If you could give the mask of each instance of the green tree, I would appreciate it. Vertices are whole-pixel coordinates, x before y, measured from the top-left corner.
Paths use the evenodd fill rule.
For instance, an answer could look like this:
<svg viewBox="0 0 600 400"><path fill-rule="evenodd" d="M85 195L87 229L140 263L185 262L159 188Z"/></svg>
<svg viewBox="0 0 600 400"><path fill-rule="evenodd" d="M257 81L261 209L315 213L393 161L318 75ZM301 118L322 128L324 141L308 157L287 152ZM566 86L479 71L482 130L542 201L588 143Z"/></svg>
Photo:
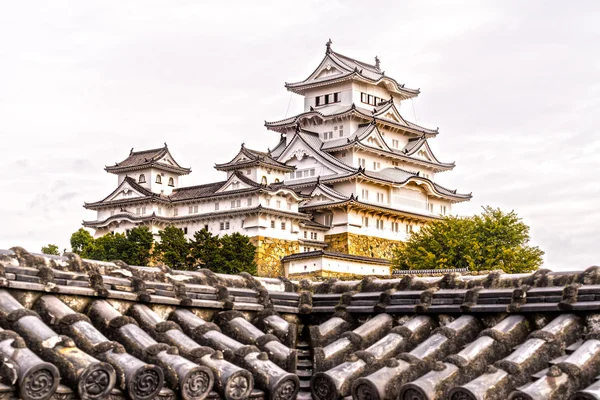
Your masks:
<svg viewBox="0 0 600 400"><path fill-rule="evenodd" d="M199 266L209 268L216 263L220 255L219 253L220 249L220 241L219 236L212 235L207 229L203 228L203 229L194 233L194 237L190 244L190 256L193 266Z"/></svg>
<svg viewBox="0 0 600 400"><path fill-rule="evenodd" d="M41 249L41 250L43 254L52 255L60 255L59 249L57 245L53 244L48 244L47 246L43 246Z"/></svg>
<svg viewBox="0 0 600 400"><path fill-rule="evenodd" d="M123 261L130 265L146 266L149 263L154 242L153 235L149 228L144 226L145 227L136 227L128 231L126 235L127 243L123 256Z"/></svg>
<svg viewBox="0 0 600 400"><path fill-rule="evenodd" d="M88 231L83 228L81 228L75 232L71 236L70 241L72 252L82 255L85 248L91 245L94 241L94 239Z"/></svg>
<svg viewBox="0 0 600 400"><path fill-rule="evenodd" d="M257 267L254 259L256 248L249 240L247 236L236 233L224 236L220 238L221 246L218 253L219 257L215 260L214 264L209 266L214 272L229 274L238 274L242 272L247 272L255 276L257 271Z"/></svg>
<svg viewBox="0 0 600 400"><path fill-rule="evenodd" d="M426 226L418 232L412 234L408 241L396 250L393 260L394 267L400 269L423 269L468 268L473 271L500 269L508 273L530 272L542 266L544 252L537 247L529 245L529 228L514 212L504 213L499 208L483 207L483 214L470 217L447 217Z"/></svg>
<svg viewBox="0 0 600 400"><path fill-rule="evenodd" d="M180 269L187 269L190 265L189 261L190 245L185 236L182 230L172 225L168 225L164 230L159 231L160 242L156 242L155 249L158 255L158 259L170 267Z"/></svg>

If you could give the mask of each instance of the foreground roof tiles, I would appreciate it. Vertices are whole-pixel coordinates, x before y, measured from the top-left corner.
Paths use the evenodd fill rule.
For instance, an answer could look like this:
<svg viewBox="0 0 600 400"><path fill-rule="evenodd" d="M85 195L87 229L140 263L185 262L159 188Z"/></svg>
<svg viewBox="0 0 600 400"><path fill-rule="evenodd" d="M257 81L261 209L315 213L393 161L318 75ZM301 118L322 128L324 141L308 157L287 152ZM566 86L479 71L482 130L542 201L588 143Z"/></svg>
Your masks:
<svg viewBox="0 0 600 400"><path fill-rule="evenodd" d="M400 276L396 279L331 280L319 282L215 274L207 270L179 271L164 267L129 266L123 263L83 260L71 253L61 257L32 254L20 248L0 251L0 398L32 400L67 399L98 400L102 399L271 400L313 399L406 400L600 399L600 268L566 273L541 270L531 274L510 275L496 272L470 276L452 272L434 276Z"/></svg>

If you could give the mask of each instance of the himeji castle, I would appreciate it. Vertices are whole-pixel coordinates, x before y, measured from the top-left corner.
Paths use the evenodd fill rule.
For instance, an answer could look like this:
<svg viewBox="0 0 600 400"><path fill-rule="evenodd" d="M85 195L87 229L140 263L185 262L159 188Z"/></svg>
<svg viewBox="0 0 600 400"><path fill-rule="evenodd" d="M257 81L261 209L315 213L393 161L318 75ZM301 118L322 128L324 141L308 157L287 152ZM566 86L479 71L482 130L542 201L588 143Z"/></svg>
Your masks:
<svg viewBox="0 0 600 400"><path fill-rule="evenodd" d="M426 128L409 121L400 113L401 103L419 95L420 90L408 88L384 73L376 56L374 65L359 61L336 52L329 41L322 61L305 80L285 84L287 90L304 97L304 112L289 118L265 123L266 128L276 133L278 138L269 149L258 151L247 148L244 144L230 161L214 165L227 176L223 181L187 187L180 186L180 177L192 171L178 164L166 144L162 148L131 152L124 160L104 169L118 176L118 187L103 200L83 205L88 209L97 211L96 221L84 221L84 226L95 229L97 237L110 232L124 232L136 226L147 226L155 233L170 224L180 227L189 239L204 227L214 234L223 235L237 232L249 236L257 248L256 258L259 276L299 276L306 275L341 276L345 274L388 275L393 249L426 224L450 213L452 204L470 200L472 194L463 194L435 183L437 174L454 168L454 163L439 161L427 143L438 135L438 130Z"/></svg>

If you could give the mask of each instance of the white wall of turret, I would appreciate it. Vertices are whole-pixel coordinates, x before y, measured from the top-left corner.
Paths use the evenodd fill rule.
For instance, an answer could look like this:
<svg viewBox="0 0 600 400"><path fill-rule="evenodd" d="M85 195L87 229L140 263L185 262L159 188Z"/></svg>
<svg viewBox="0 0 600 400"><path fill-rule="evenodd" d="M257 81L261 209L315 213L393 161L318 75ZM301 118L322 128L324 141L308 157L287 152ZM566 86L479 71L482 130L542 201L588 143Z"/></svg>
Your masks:
<svg viewBox="0 0 600 400"><path fill-rule="evenodd" d="M121 184L126 177L131 177L141 186L155 193L167 195L171 194L173 189L179 187L180 176L174 173L164 171L154 168L148 168L142 170L119 174L118 177L118 184Z"/></svg>

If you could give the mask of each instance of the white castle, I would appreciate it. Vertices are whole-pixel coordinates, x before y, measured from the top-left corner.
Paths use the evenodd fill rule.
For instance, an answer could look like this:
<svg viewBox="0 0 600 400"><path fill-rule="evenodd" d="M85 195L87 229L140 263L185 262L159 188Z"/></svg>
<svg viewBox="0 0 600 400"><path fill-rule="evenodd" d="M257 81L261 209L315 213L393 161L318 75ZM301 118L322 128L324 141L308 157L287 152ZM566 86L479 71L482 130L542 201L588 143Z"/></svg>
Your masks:
<svg viewBox="0 0 600 400"><path fill-rule="evenodd" d="M258 275L266 276L316 274L331 276L347 274L380 275L390 274L389 260L394 248L425 224L450 213L452 204L469 200L472 196L445 188L436 183L436 173L452 170L456 164L439 161L431 151L428 140L436 137L439 131L422 127L405 119L399 112L401 102L417 96L420 90L410 89L384 73L376 56L374 66L334 52L329 40L323 61L304 81L285 84L288 91L304 96L304 112L289 118L265 123L266 128L279 133L279 141L266 151L251 150L243 145L231 161L214 166L227 174L226 180L197 186L181 187L178 178L191 172L177 163L167 147L142 151L131 151L128 158L104 169L118 176L118 187L103 200L85 204L85 208L97 211L97 220L84 222L84 226L95 229L97 237L112 232L124 232L136 226L148 226L155 234L169 224L180 227L189 238L203 228L220 235L236 232L249 236L257 248Z"/></svg>

